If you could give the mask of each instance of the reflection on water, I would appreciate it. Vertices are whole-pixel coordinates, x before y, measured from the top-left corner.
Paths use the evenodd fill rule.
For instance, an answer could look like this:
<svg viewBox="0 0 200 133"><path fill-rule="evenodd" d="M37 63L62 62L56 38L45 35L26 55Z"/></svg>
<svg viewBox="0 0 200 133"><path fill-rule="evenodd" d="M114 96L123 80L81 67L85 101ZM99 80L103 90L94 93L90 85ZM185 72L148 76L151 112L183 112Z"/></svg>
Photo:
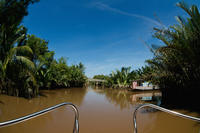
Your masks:
<svg viewBox="0 0 200 133"><path fill-rule="evenodd" d="M70 89L50 90L45 90L41 91L41 96L29 100L22 98L8 96L4 95L0 95L0 100L3 104L0 103L0 111L2 114L0 117L0 121L3 121L12 119L20 117L24 115L25 115L36 112L54 105L64 102L71 102L79 106L82 104L84 97L86 93L86 89L82 88L81 89L75 88L74 89Z"/></svg>
<svg viewBox="0 0 200 133"><path fill-rule="evenodd" d="M119 106L121 109L133 107L132 105L135 104L135 101L131 101L132 99L131 100L132 93L131 93L126 90L109 89L98 89L96 88L93 90L97 93L102 95L106 97L106 98L110 103L116 105L114 106Z"/></svg>
<svg viewBox="0 0 200 133"><path fill-rule="evenodd" d="M9 120L23 116L43 109L63 102L70 102L74 103L78 107L80 115L80 133L133 133L133 127L132 116L135 106L141 103L150 102L159 105L161 100L161 93L157 91L155 92L133 92L125 90L110 89L106 88L105 89L89 87L87 88L59 89L57 90L47 90L41 91L41 96L30 100L2 95L0 95L0 122L4 121ZM25 132L34 133L56 133L54 132L61 133L72 132L73 122L73 111L69 108L62 107L62 108L56 110L39 117L32 119L22 123L0 129L0 133L21 133ZM161 112L157 111L148 111L141 110L138 114L138 119L139 133L165 133L172 132L191 133L198 132L199 128L199 124L181 118L177 118ZM190 115L196 116L198 114L189 112L182 110L177 110L177 111Z"/></svg>
<svg viewBox="0 0 200 133"><path fill-rule="evenodd" d="M107 99L110 103L117 105L115 106L120 106L121 109L127 108L134 107L134 105L138 104L142 104L146 102L148 102L156 104L156 105L160 105L161 101L161 92L159 91L150 91L144 92L146 91L132 92L127 90L121 89L111 89L96 88L92 89L97 93L100 94L105 95Z"/></svg>
<svg viewBox="0 0 200 133"><path fill-rule="evenodd" d="M154 91L150 91L144 92L146 91L139 92L132 94L131 99L132 97L132 101L137 102L146 101L144 102L148 102L158 105L162 104L161 103L161 96L162 96L160 91L156 91L158 90Z"/></svg>

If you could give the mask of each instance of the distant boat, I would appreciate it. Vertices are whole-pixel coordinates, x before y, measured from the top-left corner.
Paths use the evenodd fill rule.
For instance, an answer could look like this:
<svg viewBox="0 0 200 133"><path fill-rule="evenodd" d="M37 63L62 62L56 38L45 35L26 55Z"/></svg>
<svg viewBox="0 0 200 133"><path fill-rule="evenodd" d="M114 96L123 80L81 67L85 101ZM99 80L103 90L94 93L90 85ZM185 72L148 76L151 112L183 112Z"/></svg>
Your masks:
<svg viewBox="0 0 200 133"><path fill-rule="evenodd" d="M139 80L137 81L133 81L131 86L132 90L139 90L143 91L152 90L157 90L160 88L156 85L154 85L149 82L143 81L144 82L140 82L143 80Z"/></svg>
<svg viewBox="0 0 200 133"><path fill-rule="evenodd" d="M157 86L135 86L137 87L132 89L135 90L143 90L141 91L150 90L158 90L160 88Z"/></svg>

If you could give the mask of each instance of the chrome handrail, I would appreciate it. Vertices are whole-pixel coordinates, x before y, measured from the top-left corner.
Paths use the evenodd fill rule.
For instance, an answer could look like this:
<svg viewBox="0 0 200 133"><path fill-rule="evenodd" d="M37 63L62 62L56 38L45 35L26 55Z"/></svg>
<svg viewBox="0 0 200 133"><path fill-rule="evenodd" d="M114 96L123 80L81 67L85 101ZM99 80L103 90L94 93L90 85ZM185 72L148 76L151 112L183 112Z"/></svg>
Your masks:
<svg viewBox="0 0 200 133"><path fill-rule="evenodd" d="M187 119L194 120L192 121L200 122L200 118L198 118L190 116L177 112L167 109L166 109L162 107L156 106L158 105L150 104L145 104L138 106L135 110L133 115L134 129L134 133L137 133L137 124L136 119L137 111L142 108L146 107L150 107L164 112L177 116Z"/></svg>
<svg viewBox="0 0 200 133"><path fill-rule="evenodd" d="M77 107L74 104L65 102L60 104L59 104L48 108L38 112L36 112L32 114L22 117L21 117L17 119L12 120L4 122L1 122L0 124L0 128L3 127L7 126L11 126L11 125L26 121L27 120L31 119L38 116L42 115L49 112L62 106L63 106L67 105L72 107L72 108L75 113L75 119L74 124L73 133L79 133L79 115Z"/></svg>

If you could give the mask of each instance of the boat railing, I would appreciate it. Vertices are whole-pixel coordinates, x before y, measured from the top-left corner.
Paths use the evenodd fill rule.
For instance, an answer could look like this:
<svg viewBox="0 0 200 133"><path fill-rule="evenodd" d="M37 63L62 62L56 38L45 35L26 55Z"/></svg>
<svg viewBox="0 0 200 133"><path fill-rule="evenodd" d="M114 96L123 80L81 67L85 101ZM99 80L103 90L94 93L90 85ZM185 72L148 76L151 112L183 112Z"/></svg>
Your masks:
<svg viewBox="0 0 200 133"><path fill-rule="evenodd" d="M36 117L37 117L44 114L52 111L63 106L70 106L73 110L75 114L75 118L74 122L73 133L79 133L79 115L77 107L74 104L65 102L60 104L59 104L48 108L38 112L36 112L32 114L22 117L20 117L20 118L7 121L3 122L0 123L0 128L3 127L10 126L15 124L20 123L33 118Z"/></svg>
<svg viewBox="0 0 200 133"><path fill-rule="evenodd" d="M148 107L159 110L160 111L162 111L172 115L180 117L194 121L199 122L200 122L200 118L198 118L190 116L177 112L164 108L153 104L145 104L138 106L135 110L133 116L134 129L134 133L138 133L137 126L137 116L136 118L138 110L142 109L143 108Z"/></svg>

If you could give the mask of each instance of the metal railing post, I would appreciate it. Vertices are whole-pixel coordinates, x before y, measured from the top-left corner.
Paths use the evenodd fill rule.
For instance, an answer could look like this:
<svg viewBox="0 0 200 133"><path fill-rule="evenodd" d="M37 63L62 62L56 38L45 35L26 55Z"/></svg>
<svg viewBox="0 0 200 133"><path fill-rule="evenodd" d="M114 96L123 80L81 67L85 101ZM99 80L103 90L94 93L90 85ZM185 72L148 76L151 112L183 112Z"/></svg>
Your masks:
<svg viewBox="0 0 200 133"><path fill-rule="evenodd" d="M49 112L53 110L66 105L66 106L70 106L72 108L75 113L75 117L74 124L73 133L79 133L79 113L77 108L74 104L65 102L60 104L59 104L48 108L38 112L36 112L32 114L26 116L11 120L3 122L0 123L0 129L1 127L10 126L14 124L20 123L33 118L36 117L37 117L44 114Z"/></svg>
<svg viewBox="0 0 200 133"><path fill-rule="evenodd" d="M166 109L162 107L156 106L158 105L150 104L144 104L139 106L135 109L135 110L133 114L134 131L134 133L138 133L137 130L137 121L136 121L137 119L136 114L137 116L137 111L141 109L141 108L148 107L159 110L160 111L162 111L170 114L176 116L181 117L187 119L194 120L192 121L200 122L200 118L198 118L190 116L177 112L167 109Z"/></svg>

